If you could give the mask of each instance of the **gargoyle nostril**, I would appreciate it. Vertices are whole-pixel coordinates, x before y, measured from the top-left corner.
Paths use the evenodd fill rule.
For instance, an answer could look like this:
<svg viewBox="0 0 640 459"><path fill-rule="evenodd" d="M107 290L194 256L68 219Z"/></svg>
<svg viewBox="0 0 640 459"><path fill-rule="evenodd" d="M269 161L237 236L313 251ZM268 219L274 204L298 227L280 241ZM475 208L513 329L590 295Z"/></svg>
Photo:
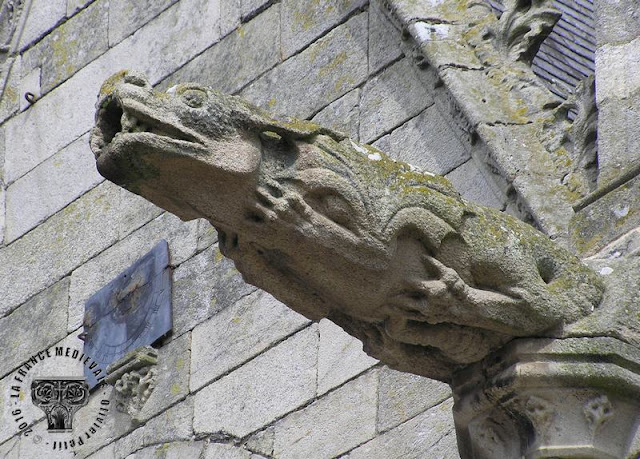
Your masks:
<svg viewBox="0 0 640 459"><path fill-rule="evenodd" d="M130 84L141 87L144 87L148 85L148 83L144 76L141 75L136 73L127 73L124 77L124 82Z"/></svg>

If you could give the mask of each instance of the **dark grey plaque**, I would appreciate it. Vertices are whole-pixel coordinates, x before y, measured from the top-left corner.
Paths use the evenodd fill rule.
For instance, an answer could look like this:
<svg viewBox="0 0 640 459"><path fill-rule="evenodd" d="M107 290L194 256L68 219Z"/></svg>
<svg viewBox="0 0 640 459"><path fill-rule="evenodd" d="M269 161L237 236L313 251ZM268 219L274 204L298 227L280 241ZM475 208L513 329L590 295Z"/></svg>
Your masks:
<svg viewBox="0 0 640 459"><path fill-rule="evenodd" d="M132 350L152 343L170 331L172 327L171 284L171 274L169 266L169 256L167 242L163 240L148 253L91 297L85 304L84 329L84 353L97 363L103 369ZM85 375L91 389L98 383L92 371L85 365Z"/></svg>

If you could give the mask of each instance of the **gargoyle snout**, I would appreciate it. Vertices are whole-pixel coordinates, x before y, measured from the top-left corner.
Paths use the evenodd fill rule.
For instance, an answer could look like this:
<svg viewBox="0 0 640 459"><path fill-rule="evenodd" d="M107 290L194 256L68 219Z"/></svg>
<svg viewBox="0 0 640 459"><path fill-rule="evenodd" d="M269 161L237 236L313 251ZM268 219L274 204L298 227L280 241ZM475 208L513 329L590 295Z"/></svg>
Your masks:
<svg viewBox="0 0 640 459"><path fill-rule="evenodd" d="M105 98L113 97L115 93L126 89L127 84L133 86L140 88L151 89L152 87L147 78L140 72L127 70L123 70L114 74L103 83L100 90L98 104L99 106Z"/></svg>
<svg viewBox="0 0 640 459"><path fill-rule="evenodd" d="M136 86L150 89L151 85L145 75L139 72L135 71L126 71L123 77L123 82L126 84L130 84Z"/></svg>

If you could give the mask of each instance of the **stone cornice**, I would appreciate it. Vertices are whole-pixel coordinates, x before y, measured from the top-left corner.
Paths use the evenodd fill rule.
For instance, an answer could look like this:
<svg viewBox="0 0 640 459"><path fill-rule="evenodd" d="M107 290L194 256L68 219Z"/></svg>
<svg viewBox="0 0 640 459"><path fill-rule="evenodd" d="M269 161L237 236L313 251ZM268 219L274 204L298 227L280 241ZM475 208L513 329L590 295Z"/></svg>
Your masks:
<svg viewBox="0 0 640 459"><path fill-rule="evenodd" d="M460 113L453 115L471 135L478 138L486 145L487 157L478 158L498 174L515 193L517 202L545 233L560 241L566 240L569 221L574 213L573 206L593 189L587 169L594 162L584 156L595 154L591 145L585 149L585 140L580 137L584 131L595 132L595 122L590 123L593 129L574 129L567 116L567 104L551 92L533 72L529 65L540 44L558 18L558 13L546 6L544 1L535 2L528 10L516 0L507 2L505 12L499 20L487 2L480 0L454 0L436 1L384 0L383 5L385 12L403 33L410 36L423 59L421 63L432 68ZM581 119L589 116L580 113Z"/></svg>

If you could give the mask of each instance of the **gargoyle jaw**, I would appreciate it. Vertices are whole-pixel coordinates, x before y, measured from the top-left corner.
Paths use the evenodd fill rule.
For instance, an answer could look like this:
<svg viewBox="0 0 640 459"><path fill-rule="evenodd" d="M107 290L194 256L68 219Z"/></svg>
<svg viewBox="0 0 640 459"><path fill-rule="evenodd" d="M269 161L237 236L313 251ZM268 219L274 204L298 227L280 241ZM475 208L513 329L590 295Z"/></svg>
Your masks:
<svg viewBox="0 0 640 459"><path fill-rule="evenodd" d="M96 127L92 130L91 141L91 146L97 159L113 150L118 150L125 139L128 143L132 141L144 144L151 144L155 142L173 143L177 148L203 148L203 142L195 133L191 133L188 129L156 119L141 103L131 99L122 99L115 94L110 94L102 100L96 116Z"/></svg>

